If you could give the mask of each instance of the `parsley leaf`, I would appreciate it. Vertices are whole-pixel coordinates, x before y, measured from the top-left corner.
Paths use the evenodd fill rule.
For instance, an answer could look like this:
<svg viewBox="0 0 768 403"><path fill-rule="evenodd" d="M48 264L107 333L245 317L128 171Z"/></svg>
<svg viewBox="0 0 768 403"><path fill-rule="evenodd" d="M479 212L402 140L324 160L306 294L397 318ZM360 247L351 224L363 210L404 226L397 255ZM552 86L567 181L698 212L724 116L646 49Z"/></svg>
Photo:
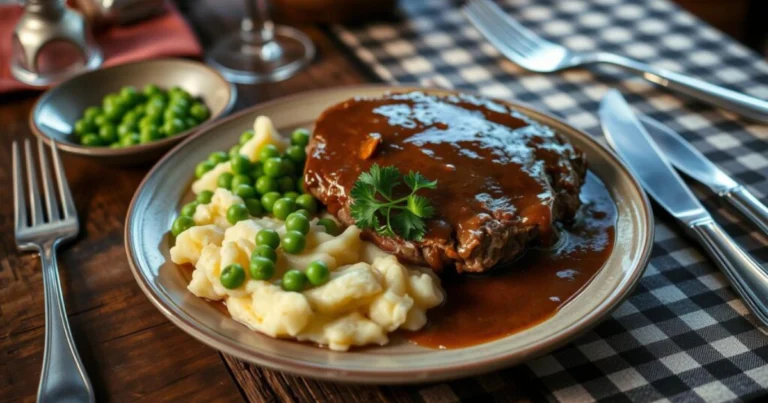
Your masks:
<svg viewBox="0 0 768 403"><path fill-rule="evenodd" d="M426 232L426 225L424 220L433 216L435 211L428 198L415 194L419 189L436 189L437 181L430 181L419 173L411 171L403 177L395 166L381 167L375 163L368 172L361 173L350 192L351 202L351 214L359 228L375 230L379 235L389 237L401 236L405 240L421 240ZM401 184L403 180L411 192L405 197L394 199L392 193L395 187Z"/></svg>

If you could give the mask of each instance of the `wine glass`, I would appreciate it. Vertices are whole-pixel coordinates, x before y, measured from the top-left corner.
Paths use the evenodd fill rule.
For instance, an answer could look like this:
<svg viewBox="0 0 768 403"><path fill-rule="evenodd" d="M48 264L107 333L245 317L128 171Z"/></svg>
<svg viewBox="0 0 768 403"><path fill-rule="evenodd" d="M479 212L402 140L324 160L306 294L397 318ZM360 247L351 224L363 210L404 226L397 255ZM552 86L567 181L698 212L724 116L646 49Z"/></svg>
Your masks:
<svg viewBox="0 0 768 403"><path fill-rule="evenodd" d="M206 55L206 62L221 72L226 79L232 82L246 84L280 81L288 78L310 62L315 54L315 48L311 40L303 33L295 28L274 24L270 18L267 0L245 0L246 14L240 25L240 30L229 34L212 48Z"/></svg>

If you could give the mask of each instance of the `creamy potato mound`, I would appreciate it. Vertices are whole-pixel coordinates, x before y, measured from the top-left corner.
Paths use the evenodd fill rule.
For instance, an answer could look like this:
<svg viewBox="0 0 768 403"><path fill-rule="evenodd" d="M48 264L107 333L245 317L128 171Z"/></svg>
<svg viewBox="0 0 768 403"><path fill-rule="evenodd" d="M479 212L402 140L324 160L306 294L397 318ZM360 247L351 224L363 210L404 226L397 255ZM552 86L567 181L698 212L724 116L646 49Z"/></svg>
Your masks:
<svg viewBox="0 0 768 403"><path fill-rule="evenodd" d="M193 193L209 190L214 192L210 203L198 205L193 216L196 225L179 234L170 252L172 261L177 264L192 264L194 269L188 289L196 296L215 301L224 301L232 318L268 336L314 342L334 350L345 351L351 347L372 344L385 345L388 341L388 334L398 329L417 330L426 325L426 310L440 304L444 298L437 277L428 270L401 264L395 257L384 252L373 244L360 239L360 230L354 226L349 227L336 237L326 233L324 227L317 224L318 218L312 219L304 250L299 254L287 254L279 246L275 274L270 281L252 280L247 270L257 231L267 228L276 230L281 237L286 233L284 222L271 217L250 218L231 225L226 218L226 212L230 205L244 201L226 189L216 187L216 179L221 173L232 171L228 162L223 162L205 174L192 185ZM312 261L324 261L331 272L331 279L321 286L309 287L301 292L283 291L279 282L285 272L291 269L304 270ZM242 146L241 153L254 161L263 145L274 144L283 150L287 143L279 136L268 118L260 117L255 121L255 136ZM221 269L236 262L246 269L246 281L237 289L227 289L220 282Z"/></svg>

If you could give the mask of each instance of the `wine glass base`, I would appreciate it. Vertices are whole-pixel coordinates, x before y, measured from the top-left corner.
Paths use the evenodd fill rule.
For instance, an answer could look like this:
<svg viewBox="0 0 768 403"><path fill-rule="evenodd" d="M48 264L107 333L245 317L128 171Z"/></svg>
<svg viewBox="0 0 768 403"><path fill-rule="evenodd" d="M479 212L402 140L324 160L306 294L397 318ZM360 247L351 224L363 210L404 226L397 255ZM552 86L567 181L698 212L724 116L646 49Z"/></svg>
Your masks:
<svg viewBox="0 0 768 403"><path fill-rule="evenodd" d="M253 41L248 41L247 32L239 31L229 34L209 51L206 56L206 62L218 70L230 82L245 84L252 84L285 80L307 65L314 58L315 48L312 42L305 34L298 30L287 26L275 26L273 40L267 43L255 45Z"/></svg>

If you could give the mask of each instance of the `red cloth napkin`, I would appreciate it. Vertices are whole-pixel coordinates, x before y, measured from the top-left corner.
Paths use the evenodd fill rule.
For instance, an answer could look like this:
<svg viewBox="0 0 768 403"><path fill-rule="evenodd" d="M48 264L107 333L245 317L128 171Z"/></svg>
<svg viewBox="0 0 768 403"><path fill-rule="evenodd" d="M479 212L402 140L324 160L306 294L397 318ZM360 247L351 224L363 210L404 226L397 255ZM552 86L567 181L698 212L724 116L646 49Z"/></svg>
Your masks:
<svg viewBox="0 0 768 403"><path fill-rule="evenodd" d="M176 8L171 4L167 4L168 12L154 18L131 25L111 27L95 34L96 39L101 47L105 60L103 67L146 59L162 57L200 57L202 53L201 47L191 29ZM23 9L17 5L11 6L0 6L0 94L29 89L41 89L26 85L15 80L10 71L10 62L12 54L12 44L11 37L17 21L23 13Z"/></svg>

